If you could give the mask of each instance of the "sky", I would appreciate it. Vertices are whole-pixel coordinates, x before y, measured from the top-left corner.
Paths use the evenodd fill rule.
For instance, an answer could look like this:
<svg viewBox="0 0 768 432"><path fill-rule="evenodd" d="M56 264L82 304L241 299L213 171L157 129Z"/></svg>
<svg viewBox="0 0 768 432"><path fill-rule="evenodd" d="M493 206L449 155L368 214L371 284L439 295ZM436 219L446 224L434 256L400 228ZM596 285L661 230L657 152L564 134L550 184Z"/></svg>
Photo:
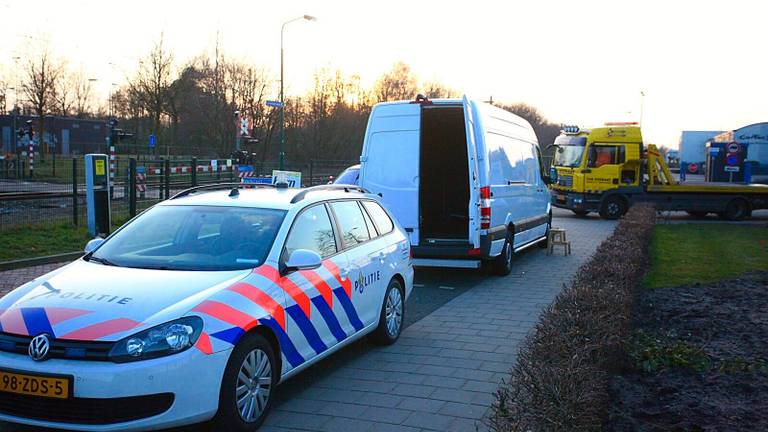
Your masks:
<svg viewBox="0 0 768 432"><path fill-rule="evenodd" d="M284 28L286 94L302 94L311 86L313 73L320 68L340 69L347 75L357 74L369 86L397 61L405 61L422 81L438 81L473 98L511 103L522 102L535 106L552 122L594 127L609 121L641 121L646 142L676 147L682 130L729 130L768 119L768 57L766 53L768 1L613 0L445 1L388 0L384 2L333 0L232 1L226 2L137 0L121 2L80 0L27 2L0 0L0 76L14 76L16 56L22 64L32 47L47 44L51 52L65 59L71 68L82 69L89 78L95 78L97 91L106 99L111 83L123 83L162 35L178 66L201 53L212 53L217 40L224 55L267 67L277 76L280 65L280 31L282 22L307 14L317 17L317 21L295 21Z"/></svg>

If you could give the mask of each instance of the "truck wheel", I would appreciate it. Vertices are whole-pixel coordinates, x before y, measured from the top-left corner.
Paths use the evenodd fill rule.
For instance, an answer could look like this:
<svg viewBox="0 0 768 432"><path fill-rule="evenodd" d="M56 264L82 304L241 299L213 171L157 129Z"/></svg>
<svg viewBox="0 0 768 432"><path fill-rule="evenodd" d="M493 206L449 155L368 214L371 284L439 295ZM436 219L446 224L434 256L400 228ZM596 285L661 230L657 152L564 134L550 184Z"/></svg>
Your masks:
<svg viewBox="0 0 768 432"><path fill-rule="evenodd" d="M599 213L602 218L607 219L613 220L617 219L626 213L627 207L624 200L618 196L611 196L604 201L602 205Z"/></svg>
<svg viewBox="0 0 768 432"><path fill-rule="evenodd" d="M571 210L576 216L583 217L587 216L590 212L589 211L581 210Z"/></svg>
<svg viewBox="0 0 768 432"><path fill-rule="evenodd" d="M508 231L503 248L500 255L493 260L491 269L493 274L500 276L505 276L511 274L512 265L513 249L514 249L512 237Z"/></svg>
<svg viewBox="0 0 768 432"><path fill-rule="evenodd" d="M727 204L725 212L719 213L720 218L731 221L738 221L748 217L750 211L748 203L744 199L738 198L732 200Z"/></svg>

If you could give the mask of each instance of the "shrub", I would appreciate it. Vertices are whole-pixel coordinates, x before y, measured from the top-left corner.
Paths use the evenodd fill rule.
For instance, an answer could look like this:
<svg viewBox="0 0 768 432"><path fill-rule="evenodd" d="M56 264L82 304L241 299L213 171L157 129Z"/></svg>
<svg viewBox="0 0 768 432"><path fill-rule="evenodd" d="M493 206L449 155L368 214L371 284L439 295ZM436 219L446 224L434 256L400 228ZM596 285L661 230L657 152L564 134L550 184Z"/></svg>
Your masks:
<svg viewBox="0 0 768 432"><path fill-rule="evenodd" d="M543 312L536 326L521 344L516 362L507 381L497 390L491 412L486 419L486 425L493 431L544 431L599 430L606 417L607 377L610 372L624 368L628 361L626 355L631 339L631 311L635 289L648 265L648 246L655 219L655 210L651 206L635 205L620 221L613 234L601 244L588 262L581 267L570 286L565 288Z"/></svg>

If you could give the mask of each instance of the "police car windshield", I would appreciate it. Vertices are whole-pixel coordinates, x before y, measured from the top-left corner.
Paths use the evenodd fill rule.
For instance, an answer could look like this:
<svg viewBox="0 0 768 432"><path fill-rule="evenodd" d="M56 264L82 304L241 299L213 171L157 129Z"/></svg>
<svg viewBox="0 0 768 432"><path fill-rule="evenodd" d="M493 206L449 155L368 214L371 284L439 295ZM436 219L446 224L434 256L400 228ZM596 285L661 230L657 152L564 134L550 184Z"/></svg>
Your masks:
<svg viewBox="0 0 768 432"><path fill-rule="evenodd" d="M572 167L576 167L580 165L582 160L586 143L586 137L568 136L561 135L556 138L554 144L557 146L554 158L554 166Z"/></svg>
<svg viewBox="0 0 768 432"><path fill-rule="evenodd" d="M94 252L90 258L97 262L106 262L116 266L169 270L216 271L250 269L262 264L269 252L285 215L285 211L272 209L202 206L156 206L146 212L119 231Z"/></svg>

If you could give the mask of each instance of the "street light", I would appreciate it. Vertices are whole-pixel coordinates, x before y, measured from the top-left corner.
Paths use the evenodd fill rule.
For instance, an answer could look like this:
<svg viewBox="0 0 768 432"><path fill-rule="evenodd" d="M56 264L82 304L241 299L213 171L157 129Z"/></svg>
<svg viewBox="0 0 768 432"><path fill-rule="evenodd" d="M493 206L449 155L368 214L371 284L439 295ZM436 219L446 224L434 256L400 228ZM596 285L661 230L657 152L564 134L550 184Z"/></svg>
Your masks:
<svg viewBox="0 0 768 432"><path fill-rule="evenodd" d="M279 160L279 169L284 170L284 157L285 135L285 120L284 115L285 111L284 88L284 47L283 49L284 32L285 26L290 23L301 20L314 21L318 20L314 16L304 15L285 22L281 25L280 50L280 104L281 102L280 111L280 137Z"/></svg>

